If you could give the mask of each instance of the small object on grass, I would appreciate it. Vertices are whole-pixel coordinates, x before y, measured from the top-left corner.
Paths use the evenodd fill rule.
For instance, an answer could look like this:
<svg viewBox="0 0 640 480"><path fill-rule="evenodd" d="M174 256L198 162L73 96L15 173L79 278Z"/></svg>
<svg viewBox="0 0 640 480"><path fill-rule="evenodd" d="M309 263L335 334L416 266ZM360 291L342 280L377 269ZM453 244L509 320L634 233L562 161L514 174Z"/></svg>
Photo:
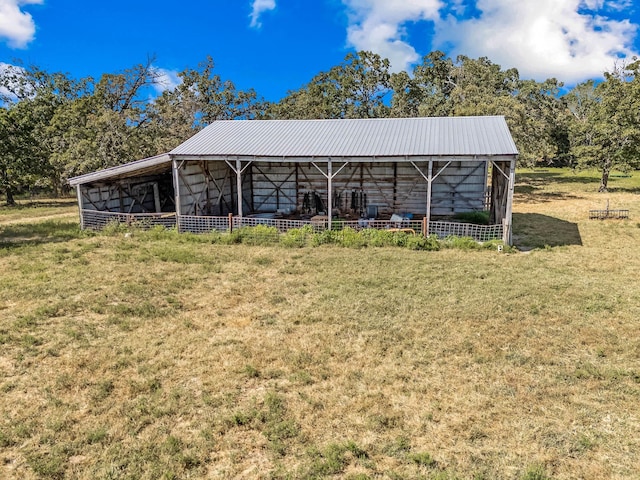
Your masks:
<svg viewBox="0 0 640 480"><path fill-rule="evenodd" d="M629 219L629 210L623 209L617 209L613 210L609 208L609 200L607 200L607 205L605 210L589 210L589 219L598 219L602 220L607 219Z"/></svg>

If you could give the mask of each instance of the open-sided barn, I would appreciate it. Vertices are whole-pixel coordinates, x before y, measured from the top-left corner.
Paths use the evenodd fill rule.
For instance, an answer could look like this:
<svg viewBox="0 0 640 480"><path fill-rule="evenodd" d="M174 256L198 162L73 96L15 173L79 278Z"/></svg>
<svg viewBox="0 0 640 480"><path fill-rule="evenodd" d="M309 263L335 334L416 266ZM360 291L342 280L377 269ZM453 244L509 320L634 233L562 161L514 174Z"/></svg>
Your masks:
<svg viewBox="0 0 640 480"><path fill-rule="evenodd" d="M180 230L199 232L245 225L270 224L283 230L308 223L325 228L348 225L358 228L399 226L419 229L426 233L466 235L482 240L501 238L510 244L512 203L517 150L503 116L470 117L310 120L216 121L169 153L70 179L70 184L76 187L83 228L100 226L113 219L124 221L144 219L153 224L177 225ZM457 213L489 210L491 225L472 225L453 221Z"/></svg>

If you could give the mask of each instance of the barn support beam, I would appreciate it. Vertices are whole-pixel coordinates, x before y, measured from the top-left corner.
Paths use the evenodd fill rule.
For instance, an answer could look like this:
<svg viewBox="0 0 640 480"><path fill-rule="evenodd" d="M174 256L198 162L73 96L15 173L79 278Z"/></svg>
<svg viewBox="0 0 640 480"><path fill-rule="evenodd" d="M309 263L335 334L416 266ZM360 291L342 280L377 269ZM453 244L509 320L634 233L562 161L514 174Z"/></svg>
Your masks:
<svg viewBox="0 0 640 480"><path fill-rule="evenodd" d="M433 176L433 161L431 158L428 165L427 188L427 197L426 216L425 214L426 222L424 232L425 236L429 236L429 230L431 215L432 190Z"/></svg>
<svg viewBox="0 0 640 480"><path fill-rule="evenodd" d="M435 179L453 162L449 161L433 176L433 160L431 157L428 162L428 171L427 175L418 167L414 161L410 162L426 181L427 183L427 200L425 216L426 220L426 225L424 231L425 236L429 236L429 224L431 217L432 189L432 184Z"/></svg>
<svg viewBox="0 0 640 480"><path fill-rule="evenodd" d="M239 158L235 161L236 169L236 175L237 197L237 212L239 217L243 218L243 203L242 180L242 173L241 162Z"/></svg>
<svg viewBox="0 0 640 480"><path fill-rule="evenodd" d="M253 160L249 160L243 168L242 161L238 156L235 161L235 165L230 162L229 160L225 160L226 163L230 168L236 175L237 205L237 216L242 217L243 215L243 205L242 182L242 174L253 162Z"/></svg>
<svg viewBox="0 0 640 480"><path fill-rule="evenodd" d="M332 159L328 157L327 162L327 174L314 162L310 162L327 180L327 204L328 229L331 230L332 216L332 193L332 180L348 165L347 161L334 172L333 173L333 168Z"/></svg>
<svg viewBox="0 0 640 480"><path fill-rule="evenodd" d="M76 187L77 198L79 207L80 225L80 227L83 231L85 227L84 223L83 206L83 199L81 190L81 186L79 183Z"/></svg>
<svg viewBox="0 0 640 480"><path fill-rule="evenodd" d="M180 189L180 184L179 167L177 162L175 158L172 161L172 171L174 187L175 204L176 224L178 230L180 233L181 200Z"/></svg>
<svg viewBox="0 0 640 480"><path fill-rule="evenodd" d="M327 204L327 217L328 221L327 226L328 230L331 230L332 222L332 182L333 178L332 167L332 161L330 157L327 161L327 179L328 183Z"/></svg>
<svg viewBox="0 0 640 480"><path fill-rule="evenodd" d="M503 242L508 245L512 245L512 219L513 199L515 183L515 175L516 159L512 158L510 162L510 167L508 184L506 208L504 221Z"/></svg>

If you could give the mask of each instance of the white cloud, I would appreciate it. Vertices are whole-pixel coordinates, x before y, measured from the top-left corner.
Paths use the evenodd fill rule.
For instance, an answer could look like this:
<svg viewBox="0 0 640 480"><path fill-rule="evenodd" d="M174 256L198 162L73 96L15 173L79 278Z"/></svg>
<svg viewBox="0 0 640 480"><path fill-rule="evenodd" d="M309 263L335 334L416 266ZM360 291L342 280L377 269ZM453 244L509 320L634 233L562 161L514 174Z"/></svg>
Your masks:
<svg viewBox="0 0 640 480"><path fill-rule="evenodd" d="M273 10L276 8L276 0L253 0L252 5L252 12L250 15L251 21L250 26L256 28L261 27L260 17L263 12Z"/></svg>
<svg viewBox="0 0 640 480"><path fill-rule="evenodd" d="M601 76L603 71L612 68L615 62L635 55L633 44L639 26L621 18L635 6L631 0L477 0L470 2L459 0L341 0L348 9L349 25L347 31L348 44L358 50L371 50L390 60L394 70L409 70L426 52L417 53L405 29L411 22L432 21L436 29L431 49L442 49L452 57L463 54L473 58L484 56L506 68L517 67L523 78L545 79L552 76L569 83ZM475 14L468 19L464 11Z"/></svg>
<svg viewBox="0 0 640 480"><path fill-rule="evenodd" d="M504 67L516 67L523 78L543 79L554 76L568 83L574 83L590 78L601 76L603 71L611 68L618 59L631 57L634 53L632 46L638 27L627 20L615 20L605 15L607 11L628 8L625 1L581 0L478 0L476 7L483 13L477 18L462 20L458 18L450 17L438 23L435 45L452 45L454 51L472 57L485 56Z"/></svg>
<svg viewBox="0 0 640 480"><path fill-rule="evenodd" d="M24 48L34 37L36 28L32 16L28 13L21 10L22 6L30 4L42 4L44 0L0 0L0 38L6 39L11 47L16 48Z"/></svg>
<svg viewBox="0 0 640 480"><path fill-rule="evenodd" d="M350 23L347 33L348 43L358 50L369 50L389 59L394 70L409 69L410 65L421 57L407 41L404 26L407 22L414 22L424 20L439 20L439 10L443 3L439 0L342 0L349 10L349 19Z"/></svg>
<svg viewBox="0 0 640 480"><path fill-rule="evenodd" d="M157 82L154 86L154 88L159 95L166 90L172 90L176 87L182 83L182 79L178 75L178 71L164 69L158 67L154 67L154 72L158 75Z"/></svg>

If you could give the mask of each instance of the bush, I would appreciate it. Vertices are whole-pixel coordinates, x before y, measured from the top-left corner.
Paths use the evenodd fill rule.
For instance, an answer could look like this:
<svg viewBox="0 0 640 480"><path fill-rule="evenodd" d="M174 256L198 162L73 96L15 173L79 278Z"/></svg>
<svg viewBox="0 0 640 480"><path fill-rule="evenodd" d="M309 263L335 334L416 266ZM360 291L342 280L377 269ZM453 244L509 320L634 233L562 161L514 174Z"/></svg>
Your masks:
<svg viewBox="0 0 640 480"><path fill-rule="evenodd" d="M380 247L393 246L395 245L394 238L394 233L387 230L369 229L363 229L360 233L366 244L366 245L374 247Z"/></svg>
<svg viewBox="0 0 640 480"><path fill-rule="evenodd" d="M481 225L489 225L489 217L490 215L488 211L472 211L470 212L462 212L455 214L453 218L464 222L469 223Z"/></svg>
<svg viewBox="0 0 640 480"><path fill-rule="evenodd" d="M313 227L310 225L305 225L304 227L291 229L289 230L280 237L280 242L283 246L293 248L301 248L307 245L310 241L314 234Z"/></svg>
<svg viewBox="0 0 640 480"><path fill-rule="evenodd" d="M443 247L448 248L453 248L465 250L469 250L478 249L482 247L477 241L470 237L466 237L448 236L441 242Z"/></svg>
<svg viewBox="0 0 640 480"><path fill-rule="evenodd" d="M339 239L338 235L341 233L334 230L325 230L312 236L311 242L312 246L318 246L326 244L334 244L339 243Z"/></svg>
<svg viewBox="0 0 640 480"><path fill-rule="evenodd" d="M344 227L340 232L336 232L334 238L337 238L339 245L344 247L351 248L361 248L367 245L361 233L350 227Z"/></svg>
<svg viewBox="0 0 640 480"><path fill-rule="evenodd" d="M440 249L440 243L438 240L437 236L433 235L426 237L420 235L418 236L411 236L407 237L406 242L406 247L412 250L417 250L436 251Z"/></svg>
<svg viewBox="0 0 640 480"><path fill-rule="evenodd" d="M264 225L257 225L253 227L243 227L233 231L231 235L235 234L239 235L240 243L245 243L251 245L268 245L277 243L280 234L277 228L275 227Z"/></svg>

